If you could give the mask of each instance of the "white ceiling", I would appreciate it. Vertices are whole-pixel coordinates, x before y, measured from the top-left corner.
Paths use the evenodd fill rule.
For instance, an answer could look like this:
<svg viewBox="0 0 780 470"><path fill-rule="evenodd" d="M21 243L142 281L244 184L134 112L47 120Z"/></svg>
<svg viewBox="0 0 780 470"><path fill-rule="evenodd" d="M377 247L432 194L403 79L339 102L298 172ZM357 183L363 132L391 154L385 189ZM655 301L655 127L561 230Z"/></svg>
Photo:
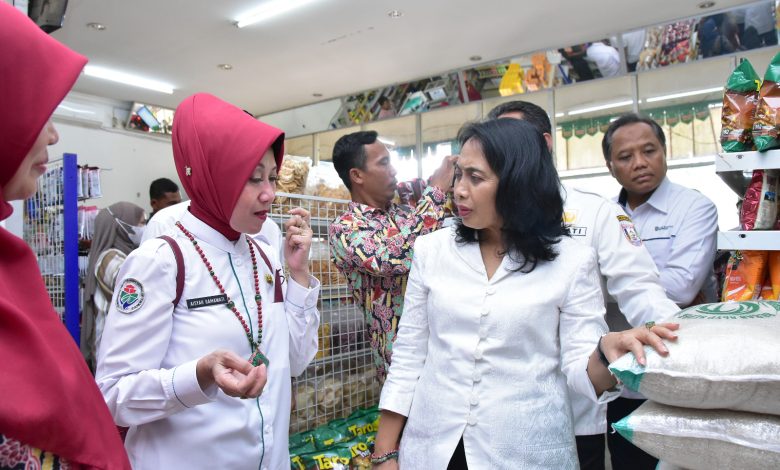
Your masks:
<svg viewBox="0 0 780 470"><path fill-rule="evenodd" d="M259 115L391 84L398 83L472 65L468 57L478 55L487 62L524 53L594 40L622 31L704 13L696 6L702 0L549 0L544 2L483 0L316 0L307 6L264 23L238 29L233 24L236 17L260 5L262 1L216 0L70 0L64 27L52 35L89 58L92 65L112 68L173 84L176 89L171 96L81 75L75 87L75 91L116 99L175 107L185 96L205 90ZM717 0L714 10L752 2L748 0ZM106 25L106 31L95 31L85 26L92 21ZM388 18L387 11L398 9L405 14L399 19ZM216 66L228 62L234 69L226 73Z"/></svg>

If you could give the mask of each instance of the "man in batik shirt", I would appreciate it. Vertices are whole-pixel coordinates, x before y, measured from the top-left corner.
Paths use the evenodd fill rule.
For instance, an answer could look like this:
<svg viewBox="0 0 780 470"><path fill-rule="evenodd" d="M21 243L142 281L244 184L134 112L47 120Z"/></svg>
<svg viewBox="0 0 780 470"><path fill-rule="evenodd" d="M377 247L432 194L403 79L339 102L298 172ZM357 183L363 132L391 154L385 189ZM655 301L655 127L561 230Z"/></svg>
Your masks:
<svg viewBox="0 0 780 470"><path fill-rule="evenodd" d="M335 219L329 229L329 241L336 266L347 278L355 299L364 311L378 377L383 384L391 359L392 347L403 306L403 299L412 257L412 248L416 237L440 229L444 214L445 194L452 186L455 157L446 157L434 174L415 207L392 203L396 188L396 171L391 165L389 151L377 138L377 132L365 131L342 136L334 146L333 163L342 180L350 191L352 200L347 211Z"/></svg>

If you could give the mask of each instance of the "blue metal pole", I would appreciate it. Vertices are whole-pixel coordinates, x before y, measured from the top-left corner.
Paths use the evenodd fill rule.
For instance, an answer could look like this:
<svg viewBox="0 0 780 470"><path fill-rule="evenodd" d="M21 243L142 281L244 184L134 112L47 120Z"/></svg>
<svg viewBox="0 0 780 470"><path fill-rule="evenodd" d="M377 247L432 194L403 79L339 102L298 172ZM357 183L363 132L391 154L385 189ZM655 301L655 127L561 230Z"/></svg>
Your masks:
<svg viewBox="0 0 780 470"><path fill-rule="evenodd" d="M77 344L80 343L79 273L78 266L78 208L77 181L78 175L76 154L64 153L63 174L64 178L63 185L64 264L65 287L65 311L64 315L65 325Z"/></svg>

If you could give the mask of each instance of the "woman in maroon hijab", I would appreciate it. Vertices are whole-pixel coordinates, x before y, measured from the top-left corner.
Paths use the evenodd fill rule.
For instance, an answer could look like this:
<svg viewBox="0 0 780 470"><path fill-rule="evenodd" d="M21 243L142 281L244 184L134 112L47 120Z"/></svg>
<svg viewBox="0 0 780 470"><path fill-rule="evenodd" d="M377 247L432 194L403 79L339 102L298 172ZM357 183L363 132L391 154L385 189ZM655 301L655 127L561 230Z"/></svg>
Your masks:
<svg viewBox="0 0 780 470"><path fill-rule="evenodd" d="M210 94L196 94L184 100L175 111L172 140L176 167L191 204L176 225L170 240L150 239L130 254L120 270L98 350L97 381L118 425L130 427L125 444L134 469L206 469L221 468L254 470L289 468L288 437L292 377L300 375L316 353L319 316L316 306L320 283L308 273L308 256L312 233L307 223L308 213L300 208L291 210L282 247L259 234L257 240L246 235L260 232L275 196L276 174L282 162L284 134ZM283 249L290 275L283 282L278 254ZM180 250L181 259L177 263L175 247ZM183 277L179 290L176 277Z"/></svg>
<svg viewBox="0 0 780 470"><path fill-rule="evenodd" d="M0 356L2 363L0 374L0 468L67 468L126 469L130 467L115 426L83 358L53 309L33 252L23 241L0 227ZM73 85L87 60L45 34L30 20L5 2L0 2L0 101L5 109L0 115L0 220L6 219L13 211L8 201L28 198L36 192L36 179L45 172L48 160L47 147L57 141L58 135L50 119L54 110Z"/></svg>

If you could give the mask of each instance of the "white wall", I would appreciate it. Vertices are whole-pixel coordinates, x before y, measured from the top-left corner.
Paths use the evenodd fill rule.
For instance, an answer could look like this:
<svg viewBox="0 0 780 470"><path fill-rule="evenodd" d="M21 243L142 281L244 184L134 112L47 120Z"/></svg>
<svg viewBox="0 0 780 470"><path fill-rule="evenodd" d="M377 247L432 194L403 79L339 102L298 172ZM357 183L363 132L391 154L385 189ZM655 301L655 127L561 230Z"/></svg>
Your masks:
<svg viewBox="0 0 780 470"><path fill-rule="evenodd" d="M102 208L120 201L132 202L144 208L148 214L151 210L148 193L150 183L156 178L167 177L181 186L175 169L170 139L165 137L152 137L121 130L85 127L55 119L54 123L60 137L58 143L48 148L50 160L61 158L63 153L74 153L78 155L78 161L80 165L88 164L103 169L101 173L102 198L84 201L84 205L95 205Z"/></svg>
<svg viewBox="0 0 780 470"><path fill-rule="evenodd" d="M334 99L326 101L258 117L259 120L283 130L288 138L320 131L327 130L331 121L339 110L341 106L341 99Z"/></svg>

